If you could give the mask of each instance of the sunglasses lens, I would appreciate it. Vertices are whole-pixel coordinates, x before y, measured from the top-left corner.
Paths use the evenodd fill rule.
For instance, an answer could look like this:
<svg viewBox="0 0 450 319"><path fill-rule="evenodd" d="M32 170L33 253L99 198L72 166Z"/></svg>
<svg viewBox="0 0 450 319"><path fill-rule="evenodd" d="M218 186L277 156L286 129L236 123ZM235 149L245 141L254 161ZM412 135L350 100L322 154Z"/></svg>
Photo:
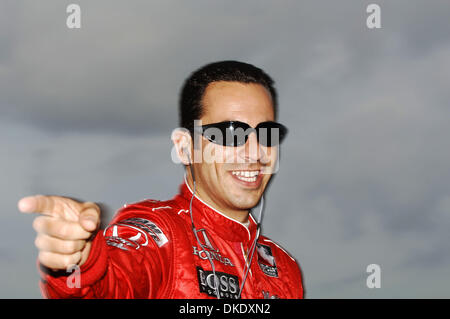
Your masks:
<svg viewBox="0 0 450 319"><path fill-rule="evenodd" d="M247 140L247 136L246 131L249 127L247 124L233 121L223 122L204 126L203 136L213 143L224 146L231 146L235 147L245 144Z"/></svg>
<svg viewBox="0 0 450 319"><path fill-rule="evenodd" d="M225 128L224 128L217 126L213 126L206 128L203 132L203 136L209 140L211 142L221 145L225 145L225 141L223 132L225 131Z"/></svg>
<svg viewBox="0 0 450 319"><path fill-rule="evenodd" d="M228 122L224 122L213 124L203 126L203 136L213 143L224 146L230 146L235 147L244 145L247 142L248 136L253 130L248 124L236 121L230 121ZM258 140L261 145L269 147L279 145L284 138L287 132L287 128L281 124L274 122L264 122L259 124L256 129Z"/></svg>
<svg viewBox="0 0 450 319"><path fill-rule="evenodd" d="M281 124L274 122L263 122L265 123L260 123L257 127L258 136L258 140L261 145L268 147L276 146L280 144L284 138L287 132L287 128Z"/></svg>
<svg viewBox="0 0 450 319"><path fill-rule="evenodd" d="M247 142L249 131L247 130L251 127L248 124L240 122L234 121L235 122L230 122L230 126L228 127L226 132L227 142L226 146L233 146L235 147L243 145Z"/></svg>

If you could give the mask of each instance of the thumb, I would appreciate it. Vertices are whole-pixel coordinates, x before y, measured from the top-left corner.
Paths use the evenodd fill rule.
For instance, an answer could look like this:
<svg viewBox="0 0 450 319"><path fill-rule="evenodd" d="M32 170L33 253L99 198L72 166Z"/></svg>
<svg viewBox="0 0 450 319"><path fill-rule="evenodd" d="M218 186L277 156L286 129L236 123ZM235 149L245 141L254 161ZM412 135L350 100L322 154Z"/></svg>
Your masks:
<svg viewBox="0 0 450 319"><path fill-rule="evenodd" d="M82 227L87 231L92 232L96 230L98 228L100 220L100 208L94 203L85 203L86 207L80 212L79 218L79 222Z"/></svg>

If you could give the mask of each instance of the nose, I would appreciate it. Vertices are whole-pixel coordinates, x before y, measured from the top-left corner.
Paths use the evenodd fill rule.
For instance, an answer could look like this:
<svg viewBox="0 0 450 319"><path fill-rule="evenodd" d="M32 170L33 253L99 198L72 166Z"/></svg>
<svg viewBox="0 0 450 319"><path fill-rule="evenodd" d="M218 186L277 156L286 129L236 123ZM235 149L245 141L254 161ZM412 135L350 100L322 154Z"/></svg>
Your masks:
<svg viewBox="0 0 450 319"><path fill-rule="evenodd" d="M245 160L246 163L254 163L259 162L262 156L264 156L263 152L258 142L256 132L252 131L248 136L246 143L243 148L242 151L241 157Z"/></svg>

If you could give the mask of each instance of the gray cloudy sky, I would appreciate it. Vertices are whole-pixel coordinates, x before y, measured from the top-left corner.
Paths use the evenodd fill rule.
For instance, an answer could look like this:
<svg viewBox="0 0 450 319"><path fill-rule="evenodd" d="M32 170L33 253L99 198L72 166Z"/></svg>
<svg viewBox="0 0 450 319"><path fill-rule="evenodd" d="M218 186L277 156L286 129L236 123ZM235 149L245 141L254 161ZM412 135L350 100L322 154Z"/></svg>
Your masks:
<svg viewBox="0 0 450 319"><path fill-rule="evenodd" d="M0 159L0 195L3 205L0 238L0 298L39 298L32 216L20 214L15 205L20 197L32 194L57 194L103 203L108 206L107 219L123 204L147 198L164 199L174 196L182 179L183 169L170 161L170 133L177 125L178 92L185 78L197 67L216 60L235 59L252 63L266 70L276 81L280 97L280 120L290 128L289 138L283 146L280 170L268 191L264 232L294 255L302 267L307 298L450 298L450 124L450 2L445 0L347 1L206 1L32 1L2 0L0 4L0 143L3 155ZM66 6L71 3L80 4L82 12L82 29L70 31L66 26ZM370 30L365 26L367 5L374 2L381 6L382 29ZM380 264L382 273L381 289L367 289L366 284L366 266L373 263Z"/></svg>

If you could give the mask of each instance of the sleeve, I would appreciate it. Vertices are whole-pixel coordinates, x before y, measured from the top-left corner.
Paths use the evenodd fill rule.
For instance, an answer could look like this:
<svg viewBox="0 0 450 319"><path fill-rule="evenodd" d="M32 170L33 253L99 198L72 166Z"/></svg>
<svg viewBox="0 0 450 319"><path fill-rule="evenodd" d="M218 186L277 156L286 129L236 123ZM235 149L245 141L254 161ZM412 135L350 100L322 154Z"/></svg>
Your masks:
<svg viewBox="0 0 450 319"><path fill-rule="evenodd" d="M171 270L171 257L173 249L170 239L171 233L170 229L161 217L148 215L147 208L129 206L120 211L106 229L97 233L92 242L92 247L88 259L82 266L71 271L52 272L39 265L41 277L40 287L44 298L100 298L104 299L127 298L158 298L167 287Z"/></svg>
<svg viewBox="0 0 450 319"><path fill-rule="evenodd" d="M303 280L301 270L297 260L290 255L290 254L283 250L284 254L285 261L288 271L289 275L288 286L290 286L290 291L291 291L289 299L304 299Z"/></svg>
<svg viewBox="0 0 450 319"><path fill-rule="evenodd" d="M296 262L294 268L294 269L296 280L293 282L297 282L297 299L303 299L304 297L304 292L302 278L301 270L298 264Z"/></svg>

